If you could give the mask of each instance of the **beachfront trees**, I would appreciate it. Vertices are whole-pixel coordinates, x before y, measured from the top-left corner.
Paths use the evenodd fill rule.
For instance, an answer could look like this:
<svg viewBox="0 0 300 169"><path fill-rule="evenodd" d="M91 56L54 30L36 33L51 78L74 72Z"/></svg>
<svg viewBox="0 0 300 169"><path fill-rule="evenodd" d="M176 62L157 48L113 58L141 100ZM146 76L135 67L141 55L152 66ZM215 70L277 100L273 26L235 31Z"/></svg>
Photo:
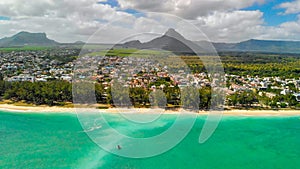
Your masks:
<svg viewBox="0 0 300 169"><path fill-rule="evenodd" d="M107 93L105 91L103 84L100 83L96 83L95 86L95 93L96 101L99 103L105 103L103 104L107 103Z"/></svg>
<svg viewBox="0 0 300 169"><path fill-rule="evenodd" d="M131 106L131 102L129 96L129 88L125 87L121 84L117 82L114 82L111 87L111 93L113 104L116 106L126 107Z"/></svg>
<svg viewBox="0 0 300 169"><path fill-rule="evenodd" d="M199 96L199 92L197 88L192 86L188 86L186 87L182 87L181 90L181 101L182 107L186 109L199 110L199 103L200 98Z"/></svg>
<svg viewBox="0 0 300 169"><path fill-rule="evenodd" d="M0 81L0 99L3 94L4 94L5 90L5 82L4 81Z"/></svg>
<svg viewBox="0 0 300 169"><path fill-rule="evenodd" d="M199 89L199 93L200 103L199 108L202 109L209 109L211 104L211 87L201 87L203 88Z"/></svg>
<svg viewBox="0 0 300 169"><path fill-rule="evenodd" d="M171 87L167 87L163 89L164 92L167 99L167 103L173 105L180 105L180 90L178 86L173 86Z"/></svg>
<svg viewBox="0 0 300 169"><path fill-rule="evenodd" d="M227 101L228 99L228 105L232 106L236 106L238 103L238 94L236 93L233 94L228 96Z"/></svg>
<svg viewBox="0 0 300 169"><path fill-rule="evenodd" d="M241 92L238 96L238 102L242 105L240 106L245 107L247 108L251 107L251 105L258 102L258 100L254 92L252 91L245 91Z"/></svg>
<svg viewBox="0 0 300 169"><path fill-rule="evenodd" d="M151 92L149 96L150 101L151 105L151 106L155 107L164 108L166 107L167 101L165 94L162 90L156 90L152 92Z"/></svg>
<svg viewBox="0 0 300 169"><path fill-rule="evenodd" d="M129 96L131 100L131 101L130 104L131 102L134 106L141 107L139 106L144 106L149 103L149 90L146 89L142 87L137 87L133 88L130 88L129 92Z"/></svg>
<svg viewBox="0 0 300 169"><path fill-rule="evenodd" d="M247 91L243 91L237 92L227 97L228 101L228 105L233 106L238 106L248 108L252 106L254 104L259 102L257 95L253 91L249 90Z"/></svg>
<svg viewBox="0 0 300 169"><path fill-rule="evenodd" d="M281 103L287 103L287 105L291 107L295 107L298 103L296 100L296 98L293 94L289 93L291 94L283 95L278 95L271 100L275 101L277 103L278 101L281 105Z"/></svg>
<svg viewBox="0 0 300 169"><path fill-rule="evenodd" d="M270 106L270 104L272 100L271 98L266 95L266 93L262 93L262 94L257 96L258 99L261 106L262 107L266 107Z"/></svg>
<svg viewBox="0 0 300 169"><path fill-rule="evenodd" d="M116 86L105 86L100 83L90 83L95 86L95 91L89 90L89 94L85 92L86 85L75 85L77 90L73 91L77 92L77 96L84 96L80 102L77 97L77 103L93 103L85 98L94 99L99 103L120 106L148 107L151 105L160 107L164 107L167 105L171 107L175 107L182 106L186 108L194 109L198 105L197 109L210 109L212 102L217 99L211 94L211 87L202 87L198 89L191 86L180 89L178 86L167 86L162 89L156 89L156 93L151 89L142 87L126 88L121 84L113 84ZM0 99L8 99L14 101L22 101L38 105L42 104L51 105L61 105L67 102L73 102L72 91L72 85L71 83L65 81L31 82L10 82L0 81ZM247 108L261 106L276 108L282 103L286 103L286 106L282 105L281 107L289 107L294 108L299 107L299 103L297 102L295 97L292 93L285 95L275 94L277 95L271 98L265 94L259 95L251 90L246 91L238 91L227 97L227 104L234 107Z"/></svg>
<svg viewBox="0 0 300 169"><path fill-rule="evenodd" d="M72 102L72 84L69 83L64 81L50 81L48 82L38 82L34 83L28 82L0 82L0 93L3 97L5 99L9 99L15 101L26 101L27 103L31 103L39 105L41 104L54 105L65 102Z"/></svg>

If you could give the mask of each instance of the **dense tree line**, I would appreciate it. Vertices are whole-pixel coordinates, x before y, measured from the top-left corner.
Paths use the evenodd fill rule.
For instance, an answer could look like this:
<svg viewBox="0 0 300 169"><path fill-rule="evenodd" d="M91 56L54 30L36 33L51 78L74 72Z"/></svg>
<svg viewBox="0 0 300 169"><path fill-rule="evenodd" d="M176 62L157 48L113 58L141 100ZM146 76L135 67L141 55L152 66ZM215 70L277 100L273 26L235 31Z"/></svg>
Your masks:
<svg viewBox="0 0 300 169"><path fill-rule="evenodd" d="M274 54L262 53L240 52L227 52L223 53L220 53L220 58L222 62L224 69L225 73L243 76L249 75L253 76L266 77L271 77L278 76L284 78L299 78L300 68L300 55L286 54ZM214 61L214 57L210 56L183 56L176 60L177 59L169 58L173 62L162 61L162 63L169 66L173 71L177 71L184 68L188 68L185 72L191 72L195 73L206 72L206 67L212 67L221 66ZM205 64L201 61L206 60Z"/></svg>
<svg viewBox="0 0 300 169"><path fill-rule="evenodd" d="M84 96L82 101L77 103L84 103L87 101L86 97L94 97L98 103L106 104L119 107L148 107L152 106L157 107L183 107L189 109L209 109L215 98L212 96L211 87L206 87L198 88L190 87L180 88L177 86L172 87L168 86L162 89L153 90L149 88L144 88L140 87L134 88L124 88L121 84L110 87L106 87L100 83L95 84L95 91L86 95L85 85L77 85L80 86L76 91L79 96ZM38 105L44 104L52 106L55 105L62 105L67 102L73 102L72 93L72 84L64 81L33 82L12 82L0 81L0 99L8 99L16 102L21 101ZM272 98L267 97L266 94L260 95L255 91L250 90L248 91L243 91L237 92L231 95L227 96L227 105L237 107L248 108L260 106L260 107L281 108L292 107L290 108L300 107L300 105L296 100L294 94L280 95L279 94ZM158 82L157 86L161 86Z"/></svg>
<svg viewBox="0 0 300 169"><path fill-rule="evenodd" d="M256 95L253 91L249 90L250 91L243 91L235 93L232 95L228 96L228 105L235 106L235 107L237 106L241 107L250 108L253 104L258 103L258 99Z"/></svg>
<svg viewBox="0 0 300 169"><path fill-rule="evenodd" d="M121 85L117 86L107 87L99 83L96 83L94 93L86 93L91 91L90 90L86 90L84 84L77 85L77 89L73 91L77 92L80 100L81 95L83 98L76 103L85 103L86 96L89 97L96 97L96 102L104 104L109 104L115 106L123 106L146 107L152 106L157 107L165 107L168 105L172 105L176 107L185 106L183 107L195 109L195 107L199 107L201 109L208 109L210 106L211 92L209 87L198 89L193 87L189 87L181 89L177 86L173 87L166 87L163 89L152 90L143 88L125 88ZM72 83L61 81L35 82L14 82L0 81L0 99L7 99L16 102L23 101L34 104L39 105L43 104L52 106L55 105L62 105L67 102L73 102L72 94ZM160 83L157 84L159 87Z"/></svg>
<svg viewBox="0 0 300 169"><path fill-rule="evenodd" d="M261 96L258 93L251 90L247 90L249 91L243 91L237 92L232 95L227 96L227 105L232 106L239 108L252 108L256 107L267 108L271 108L275 109L280 108L300 108L300 103L296 101L296 97L292 94L282 95L277 95L272 98L268 97L264 92Z"/></svg>
<svg viewBox="0 0 300 169"><path fill-rule="evenodd" d="M300 69L299 64L300 66L300 61L298 60L299 61L289 62L284 64L282 63L277 63L257 64L244 64L230 63L226 63L224 64L225 72L229 74L234 74L244 76L249 75L253 76L266 77L272 77L277 76L285 78L299 78Z"/></svg>
<svg viewBox="0 0 300 169"><path fill-rule="evenodd" d="M220 53L221 59L224 64L225 71L227 74L244 75L249 75L254 76L258 75L260 77L268 77L277 76L285 78L299 78L300 69L299 65L300 65L300 54L283 54L269 53L247 52L224 52Z"/></svg>
<svg viewBox="0 0 300 169"><path fill-rule="evenodd" d="M65 102L71 102L72 100L72 84L62 81L37 82L34 83L30 82L10 82L0 81L0 94L2 99L8 99L14 101L25 101L28 103L32 103L38 105L44 104L51 105L55 105L62 104Z"/></svg>
<svg viewBox="0 0 300 169"><path fill-rule="evenodd" d="M98 92L97 96L98 96L97 102L108 103L115 106L128 107L132 106L137 107L148 107L152 106L161 108L170 106L173 107L183 107L189 109L206 109L210 108L211 94L211 87L205 87L200 89L193 87L184 87L180 89L178 86L167 86L162 89L158 87L154 90L149 88L135 87L137 88L125 88L118 84L114 84L112 88L110 88L103 94L103 92ZM96 91L104 91L103 86L101 88L99 84ZM157 86L159 86L163 83L156 83ZM101 95L105 95L104 97L99 96Z"/></svg>

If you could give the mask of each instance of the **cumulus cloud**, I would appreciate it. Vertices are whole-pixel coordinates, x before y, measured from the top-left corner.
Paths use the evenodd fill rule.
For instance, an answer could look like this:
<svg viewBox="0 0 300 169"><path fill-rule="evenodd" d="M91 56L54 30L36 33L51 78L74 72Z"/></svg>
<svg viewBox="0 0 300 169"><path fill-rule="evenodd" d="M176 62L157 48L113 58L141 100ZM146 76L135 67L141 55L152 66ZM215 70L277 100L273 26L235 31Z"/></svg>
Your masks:
<svg viewBox="0 0 300 169"><path fill-rule="evenodd" d="M66 0L62 1L58 0L26 1L21 0L12 0L8 1L0 1L0 16L10 17L10 21L2 21L0 27L1 27L0 36L9 36L23 30L33 32L46 32L50 37L62 42L72 42L78 40L85 40L99 28L104 25L106 21L117 20L125 17L133 23L134 21L134 16L125 12L119 11L114 7L107 5L98 3L100 0L77 0L76 2L72 0Z"/></svg>
<svg viewBox="0 0 300 169"><path fill-rule="evenodd" d="M243 40L247 40L251 38L254 38L258 36L262 33L263 28L262 23L263 25L263 13L257 10L255 11L244 11L222 12L215 12L214 14L204 17L198 18L198 23L195 24L202 29L205 34L213 41L226 42L235 42Z"/></svg>
<svg viewBox="0 0 300 169"><path fill-rule="evenodd" d="M186 19L195 19L200 16L205 16L217 11L221 11L222 12L235 10L243 8L248 7L256 3L264 3L264 0L249 0L245 1L237 0L162 0L151 0L153 1L145 0L119 0L120 7L124 9L134 9L142 11L155 12L165 12L177 15Z"/></svg>
<svg viewBox="0 0 300 169"><path fill-rule="evenodd" d="M278 4L278 8L282 8L286 10L285 11L283 14L291 14L300 13L300 0L294 0L294 1L282 3L279 6Z"/></svg>
<svg viewBox="0 0 300 169"><path fill-rule="evenodd" d="M140 33L153 33L153 36L145 36L144 41L148 40L159 34L163 34L168 28L173 27L181 33L188 39L195 40L208 40L220 42L237 42L253 38L268 39L295 39L300 37L300 20L282 23L281 25L272 27L264 25L263 12L256 10L243 10L243 8L251 6L256 3L264 3L264 0L250 0L246 1L236 0L133 0L118 0L119 6L112 6L105 3L98 3L102 1L104 2L108 0L43 0L35 1L11 0L9 1L0 1L0 16L10 17L10 20L0 20L0 37L10 36L20 31L39 32L46 32L49 38L55 39L60 42L73 42L79 40L86 41L96 32L96 36L92 37L91 42L115 43ZM300 0L280 4L278 8L284 8L286 14L300 12ZM132 9L140 11L144 14L137 16L133 13L128 12L124 9ZM161 12L166 14L148 13L146 12ZM200 29L204 34L199 33L196 28ZM175 15L179 17L171 16Z"/></svg>
<svg viewBox="0 0 300 169"><path fill-rule="evenodd" d="M260 39L264 39L283 40L299 40L300 34L300 15L298 15L298 17L297 21L284 22L278 26L274 27L265 27L263 33L257 38Z"/></svg>

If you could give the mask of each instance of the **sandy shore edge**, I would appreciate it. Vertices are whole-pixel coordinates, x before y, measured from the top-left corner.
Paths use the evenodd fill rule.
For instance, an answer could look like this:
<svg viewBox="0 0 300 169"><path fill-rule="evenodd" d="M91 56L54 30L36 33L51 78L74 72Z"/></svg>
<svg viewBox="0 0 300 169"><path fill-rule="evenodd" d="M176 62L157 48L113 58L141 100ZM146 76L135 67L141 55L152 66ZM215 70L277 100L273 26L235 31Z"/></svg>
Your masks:
<svg viewBox="0 0 300 169"><path fill-rule="evenodd" d="M68 108L58 107L52 106L54 107L42 106L19 106L8 104L0 104L0 110L4 111L26 113L73 113L75 114L80 111L85 112L90 111L88 112L93 112L116 113L125 113L123 112L130 113L140 113L145 114L150 113L152 114L156 112L164 114L178 114L183 112L181 111L175 111L159 109L135 108L137 109L115 108L104 109L82 108ZM261 110L226 110L222 112L199 111L198 115L207 115L210 113L223 113L223 115L229 115L236 116L234 115L245 116L295 116L299 115L300 117L300 110Z"/></svg>

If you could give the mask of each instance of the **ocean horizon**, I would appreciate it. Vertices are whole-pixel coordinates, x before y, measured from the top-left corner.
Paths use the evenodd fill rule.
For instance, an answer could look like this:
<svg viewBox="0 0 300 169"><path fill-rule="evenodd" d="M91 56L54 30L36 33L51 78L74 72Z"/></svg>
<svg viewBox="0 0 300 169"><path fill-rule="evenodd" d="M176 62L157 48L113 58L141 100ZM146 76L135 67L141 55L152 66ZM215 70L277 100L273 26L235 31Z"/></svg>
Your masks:
<svg viewBox="0 0 300 169"><path fill-rule="evenodd" d="M206 169L239 169L237 168L250 169L256 168L271 169L297 168L300 164L300 116L253 116L249 117L243 116L224 116L219 124L217 129L210 139L203 144L198 143L199 135L207 116L198 116L192 129L188 135L176 146L170 150L160 155L149 158L134 159L118 156L105 151L92 141L81 126L77 118L76 114L64 113L23 113L0 111L0 140L1 144L0 149L0 168L70 168L91 169L89 168L114 169L138 168L147 169L173 168ZM111 126L122 133L130 135L134 137L144 138L159 134L169 128L172 124L177 115L162 115L161 118L151 124L141 127L137 127L137 125L132 125L121 117L115 114L105 114L106 118L109 119ZM147 151L147 146L146 148L140 151ZM183 126L186 121L181 121Z"/></svg>

